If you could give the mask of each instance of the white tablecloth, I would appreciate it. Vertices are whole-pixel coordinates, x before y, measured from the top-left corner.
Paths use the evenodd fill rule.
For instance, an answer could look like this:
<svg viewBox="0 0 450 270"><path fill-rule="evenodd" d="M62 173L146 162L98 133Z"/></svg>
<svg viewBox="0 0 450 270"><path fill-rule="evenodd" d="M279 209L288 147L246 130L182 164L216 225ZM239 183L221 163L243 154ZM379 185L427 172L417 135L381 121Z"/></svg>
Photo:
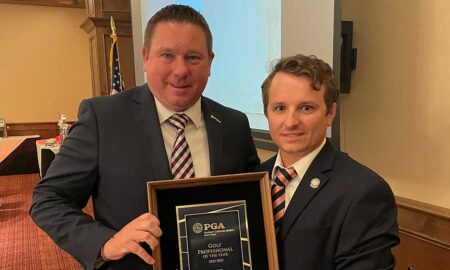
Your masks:
<svg viewBox="0 0 450 270"><path fill-rule="evenodd" d="M52 151L52 152L56 154L58 153L60 148L60 144L56 143L57 142L53 139L47 139L45 140L37 140L36 143L37 152L38 160L40 175L42 178L42 150L44 149L48 149Z"/></svg>

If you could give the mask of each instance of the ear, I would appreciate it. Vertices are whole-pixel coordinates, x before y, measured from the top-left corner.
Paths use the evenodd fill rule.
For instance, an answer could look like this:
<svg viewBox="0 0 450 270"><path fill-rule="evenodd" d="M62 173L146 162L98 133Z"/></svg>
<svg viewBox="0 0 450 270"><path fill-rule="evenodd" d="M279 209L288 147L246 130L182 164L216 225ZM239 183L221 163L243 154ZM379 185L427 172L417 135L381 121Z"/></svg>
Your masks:
<svg viewBox="0 0 450 270"><path fill-rule="evenodd" d="M210 76L211 72L211 68L213 60L215 56L215 55L212 51L211 54L209 56L209 71L208 76Z"/></svg>
<svg viewBox="0 0 450 270"><path fill-rule="evenodd" d="M327 121L327 125L330 126L331 126L332 123L336 115L337 106L336 102L334 102L331 107L330 110L327 111L327 116L326 114Z"/></svg>
<svg viewBox="0 0 450 270"><path fill-rule="evenodd" d="M146 63L148 60L149 56L149 52L144 46L142 49L142 53L143 67L144 71L146 71L145 69Z"/></svg>

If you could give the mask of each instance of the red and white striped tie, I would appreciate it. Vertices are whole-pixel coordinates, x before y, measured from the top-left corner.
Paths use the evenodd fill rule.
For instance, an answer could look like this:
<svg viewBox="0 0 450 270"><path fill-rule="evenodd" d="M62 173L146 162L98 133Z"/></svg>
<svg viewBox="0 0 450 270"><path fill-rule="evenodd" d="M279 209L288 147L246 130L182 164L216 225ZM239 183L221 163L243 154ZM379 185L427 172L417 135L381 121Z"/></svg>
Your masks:
<svg viewBox="0 0 450 270"><path fill-rule="evenodd" d="M285 212L285 188L289 181L293 179L297 174L294 168L290 167L286 169L279 167L277 172L271 189L272 199L273 214L274 218L275 228L278 230Z"/></svg>
<svg viewBox="0 0 450 270"><path fill-rule="evenodd" d="M193 162L189 146L186 140L184 131L189 118L186 114L182 113L175 113L168 119L171 124L176 128L177 136L174 143L173 148L171 159L171 167L172 175L174 179L179 179L195 177Z"/></svg>

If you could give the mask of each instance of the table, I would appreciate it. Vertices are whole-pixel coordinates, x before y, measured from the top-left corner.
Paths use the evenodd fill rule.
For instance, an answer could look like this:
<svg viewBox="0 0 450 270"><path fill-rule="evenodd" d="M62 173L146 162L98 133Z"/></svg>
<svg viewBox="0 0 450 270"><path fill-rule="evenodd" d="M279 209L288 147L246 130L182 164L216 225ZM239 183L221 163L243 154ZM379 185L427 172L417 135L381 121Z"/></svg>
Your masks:
<svg viewBox="0 0 450 270"><path fill-rule="evenodd" d="M26 139L19 138L21 139L16 139L9 137L11 138L1 139L0 140L0 163L2 162Z"/></svg>
<svg viewBox="0 0 450 270"><path fill-rule="evenodd" d="M27 136L13 136L5 138L0 138L0 175L22 174L33 173L38 172L38 163L36 158L36 154L35 141L41 137L38 135L31 135Z"/></svg>

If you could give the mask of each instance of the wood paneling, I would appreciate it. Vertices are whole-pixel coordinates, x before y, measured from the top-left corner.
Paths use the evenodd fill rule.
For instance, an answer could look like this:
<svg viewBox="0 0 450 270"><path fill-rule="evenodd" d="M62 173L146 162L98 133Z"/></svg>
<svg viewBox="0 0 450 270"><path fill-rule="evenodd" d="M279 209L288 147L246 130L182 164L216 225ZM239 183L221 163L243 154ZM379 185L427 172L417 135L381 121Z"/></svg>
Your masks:
<svg viewBox="0 0 450 270"><path fill-rule="evenodd" d="M437 245L440 245L445 248L450 249L450 209L444 208L405 198L397 197L398 212L398 219L400 231L405 234L413 235L418 238L431 242Z"/></svg>
<svg viewBox="0 0 450 270"><path fill-rule="evenodd" d="M130 18L131 12L131 6L130 1L126 1L108 0L103 0L99 1L101 5L101 9L103 13L106 13L118 15L120 13L122 13L121 17Z"/></svg>
<svg viewBox="0 0 450 270"><path fill-rule="evenodd" d="M116 19L120 19L131 20L131 5L129 0L86 0L85 4L87 8L86 7L87 15L90 17L108 18L112 16Z"/></svg>
<svg viewBox="0 0 450 270"><path fill-rule="evenodd" d="M409 266L415 270L450 270L450 252L449 250L418 238L401 232L400 234L401 242L399 246L394 248L393 252L397 260L396 270L407 270Z"/></svg>
<svg viewBox="0 0 450 270"><path fill-rule="evenodd" d="M0 3L17 4L31 5L50 6L60 7L79 8L85 8L85 4L84 0L30 0L0 0Z"/></svg>
<svg viewBox="0 0 450 270"><path fill-rule="evenodd" d="M436 206L400 197L396 197L398 209L398 219L401 242L399 246L394 249L394 253L397 259L397 270L405 270L411 267L416 270L426 269L441 270L446 270L450 269L450 209Z"/></svg>
<svg viewBox="0 0 450 270"><path fill-rule="evenodd" d="M7 128L8 136L12 136L33 135L39 135L43 139L55 137L59 134L59 128L56 122L43 122L39 123L7 123Z"/></svg>

